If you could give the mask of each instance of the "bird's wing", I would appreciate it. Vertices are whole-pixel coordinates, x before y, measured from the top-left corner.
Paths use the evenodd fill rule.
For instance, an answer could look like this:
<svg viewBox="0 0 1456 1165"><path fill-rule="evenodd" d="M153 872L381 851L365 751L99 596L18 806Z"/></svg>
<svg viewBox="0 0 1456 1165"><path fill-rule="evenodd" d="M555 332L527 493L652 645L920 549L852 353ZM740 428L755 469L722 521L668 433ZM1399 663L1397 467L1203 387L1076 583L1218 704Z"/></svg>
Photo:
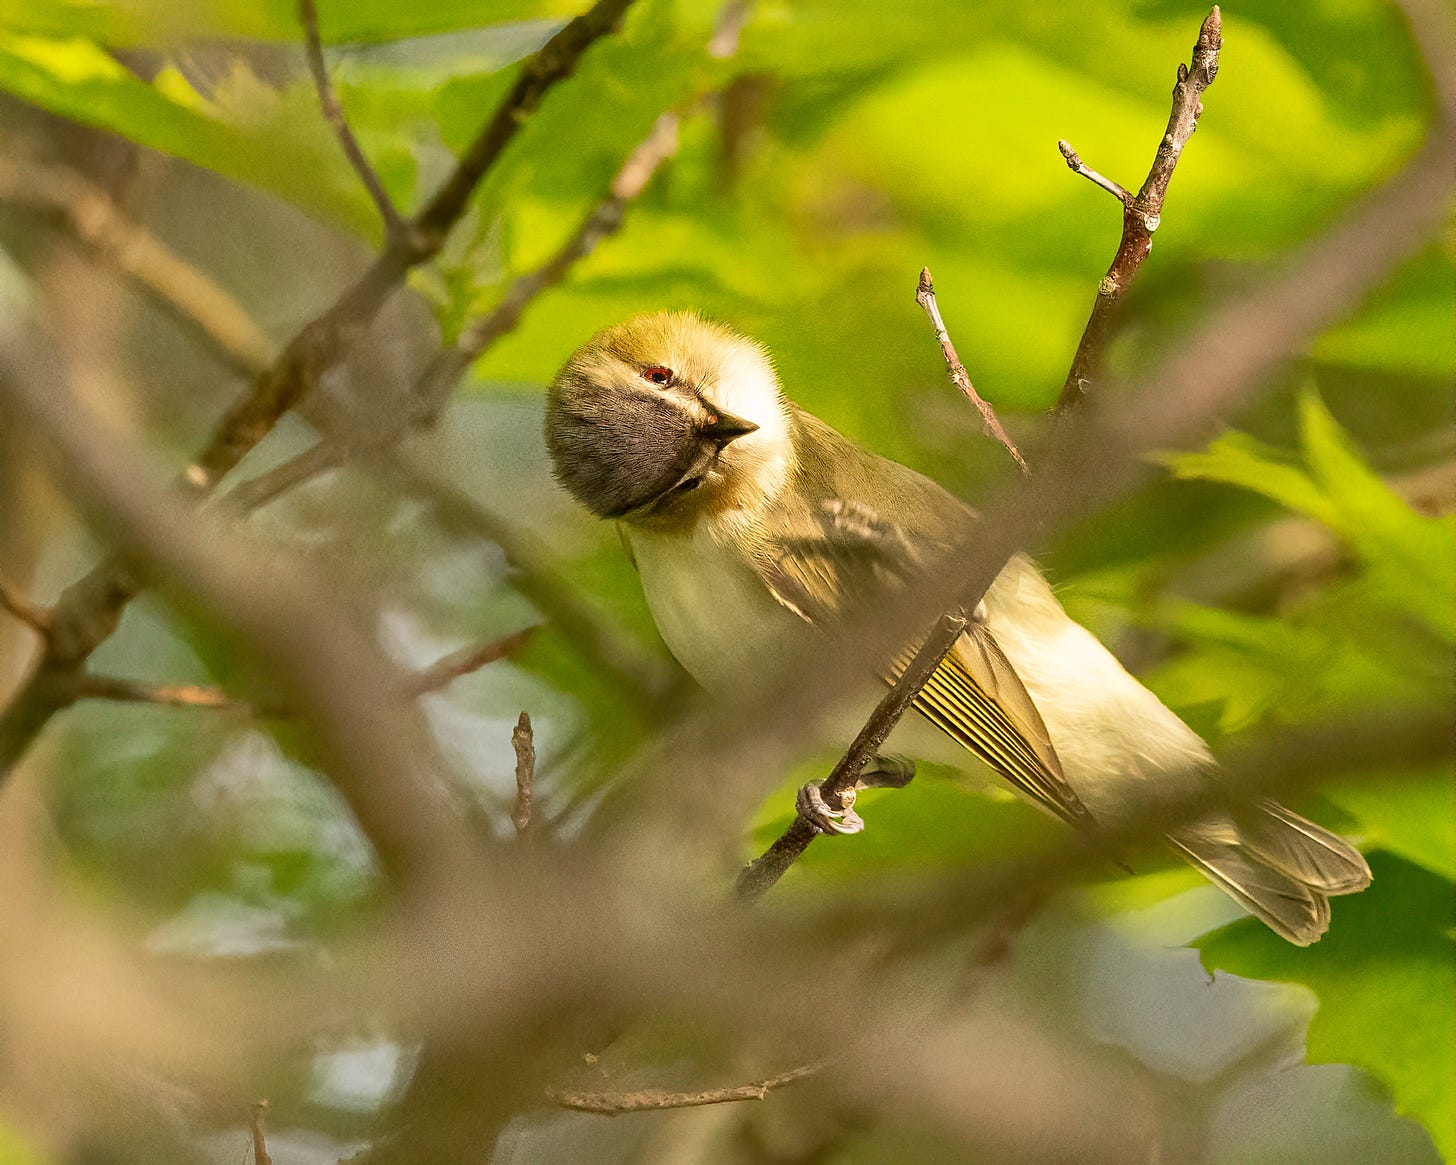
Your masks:
<svg viewBox="0 0 1456 1165"><path fill-rule="evenodd" d="M914 705L922 715L993 768L1018 789L1076 827L1091 824L1090 815L1063 774L1060 762L1037 706L987 626L973 621L924 686ZM887 680L897 679L915 654L908 648L894 659Z"/></svg>
<svg viewBox="0 0 1456 1165"><path fill-rule="evenodd" d="M948 735L974 753L1024 793L1074 825L1090 823L1089 814L1065 778L1045 724L1032 699L987 626L974 620L915 700L915 709ZM888 598L920 569L921 560L904 532L862 504L831 499L798 530L769 540L758 560L759 573L773 597L809 623L825 627ZM915 653L913 646L901 652L883 673L887 684L899 677Z"/></svg>

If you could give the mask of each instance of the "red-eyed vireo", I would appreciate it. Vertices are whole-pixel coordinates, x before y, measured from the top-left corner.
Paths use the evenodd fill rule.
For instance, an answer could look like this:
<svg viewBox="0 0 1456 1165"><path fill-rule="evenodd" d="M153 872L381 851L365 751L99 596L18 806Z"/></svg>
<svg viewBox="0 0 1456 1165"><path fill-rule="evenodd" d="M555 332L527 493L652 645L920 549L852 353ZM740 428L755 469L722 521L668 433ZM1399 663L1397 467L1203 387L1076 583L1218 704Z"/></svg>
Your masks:
<svg viewBox="0 0 1456 1165"><path fill-rule="evenodd" d="M600 517L619 520L658 630L678 661L710 692L736 696L763 684L793 647L844 616L868 609L916 569L916 548L951 544L974 530L974 515L967 506L921 474L864 450L784 398L768 355L756 343L691 313L644 315L598 333L572 356L558 375L546 401L546 438L558 481L583 505ZM1166 792L1217 780L1217 768L1204 742L1064 611L1032 563L1018 556L1001 572L963 636L915 702L917 717L987 764L1037 804L1078 825L1114 825L1136 810L1146 781ZM1280 935L1301 946L1315 941L1330 924L1329 896L1359 891L1370 883L1370 869L1352 844L1272 801L1246 811L1218 813L1168 835L1175 849ZM869 767L888 783L903 783L914 769L890 758ZM845 829L823 810L820 825ZM908 657L880 668L882 678Z"/></svg>

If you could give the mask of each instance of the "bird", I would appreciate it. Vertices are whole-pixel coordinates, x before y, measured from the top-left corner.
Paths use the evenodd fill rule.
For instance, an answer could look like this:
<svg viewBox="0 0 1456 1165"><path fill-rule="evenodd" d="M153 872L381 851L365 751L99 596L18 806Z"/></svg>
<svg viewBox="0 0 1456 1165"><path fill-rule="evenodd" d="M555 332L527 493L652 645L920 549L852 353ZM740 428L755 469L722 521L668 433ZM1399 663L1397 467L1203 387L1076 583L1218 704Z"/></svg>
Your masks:
<svg viewBox="0 0 1456 1165"><path fill-rule="evenodd" d="M860 446L785 397L770 356L759 343L693 311L644 314L597 332L570 356L547 390L543 432L556 481L588 512L618 524L656 627L669 650L703 689L724 699L767 688L782 660L887 601L941 551L975 538L976 511L922 474ZM1009 561L966 621L966 629L925 686L892 741L910 740L921 760L976 757L1027 799L1081 830L1109 829L1136 816L1153 786L1162 797L1216 788L1220 770L1206 743L1065 611L1032 560L1020 554ZM1372 881L1368 865L1352 843L1268 798L1246 808L1221 809L1166 833L1173 849L1281 937L1302 947L1316 941L1330 926L1330 896L1358 892ZM809 785L799 808L823 832L852 832L863 826L851 808L832 811ZM860 785L907 783L914 762L888 752L868 763ZM876 669L870 683L892 682L915 652L914 643Z"/></svg>

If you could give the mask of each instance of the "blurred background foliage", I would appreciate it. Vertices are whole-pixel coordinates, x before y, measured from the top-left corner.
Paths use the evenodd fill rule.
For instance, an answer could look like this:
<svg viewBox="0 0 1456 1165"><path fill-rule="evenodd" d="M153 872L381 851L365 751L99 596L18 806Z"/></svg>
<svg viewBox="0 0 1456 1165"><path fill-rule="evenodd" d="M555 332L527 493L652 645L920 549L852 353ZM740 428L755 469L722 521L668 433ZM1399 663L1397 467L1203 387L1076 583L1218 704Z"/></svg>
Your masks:
<svg viewBox="0 0 1456 1165"><path fill-rule="evenodd" d="M1007 476L1005 460L952 389L912 293L927 264L963 360L1015 435L1031 434L1055 398L1120 225L1107 196L1067 172L1055 144L1064 136L1102 173L1138 185L1166 119L1169 88L1206 10L1175 0L1043 3L757 2L731 59L707 53L716 5L642 0L520 132L447 245L336 380L393 386L560 245L664 109L687 109L679 148L609 239L478 363L438 431L420 438L444 480L533 533L618 636L669 670L616 537L575 514L550 484L538 433L542 386L589 333L638 311L690 307L729 321L768 345L790 396L843 431L973 499ZM1453 632L1452 240L1449 232L1305 354L1207 450L1168 456L1166 475L1039 555L1068 606L1211 741L1365 710L1450 705ZM1327 786L1304 807L1373 849L1374 887L1336 904L1332 933L1310 951L1285 946L1189 873L1154 859L1067 896L1021 938L1009 984L1064 1025L1165 1077L1171 1104L1201 1113L1208 1162L1451 1161L1455 809L1449 771L1408 772L1394 747L1389 768ZM183 255L229 287L278 341L326 304L379 241L377 216L318 113L290 1L8 0L0 19L0 155L81 168ZM378 889L372 858L291 726L235 713L90 704L69 712L35 751L78 892L114 904L159 954L248 959L318 951ZM1112 365L1131 370L1175 342L1215 295L1236 289L1398 167L1422 139L1432 98L1399 11L1378 0L1247 1L1225 11L1222 65L1119 334ZM502 554L451 514L354 468L299 489L256 519L283 543L360 573L385 596L380 633L417 666L457 647L539 624L524 652L426 698L433 723L486 822L508 829L510 726L523 706L536 718L545 804L571 827L651 722L515 590ZM418 206L535 49L576 6L552 2L321 0L321 24L344 109L397 204ZM239 388L104 269L78 278L65 234L18 208L0 218L8 278L78 279L114 362L114 407L180 466ZM819 894L851 879L921 876L1018 852L1057 829L1020 803L925 773L908 791L867 797L865 837L813 847L776 895ZM275 1161L322 1159L358 1138L408 1066L387 1032L349 1032L274 1094L282 1123L301 1132L274 1144ZM516 1128L501 1151L516 1160L649 1158L683 1120L717 1121L708 1160L758 1159L741 1146L798 1144L785 1116L734 1113L709 1117L557 1118ZM267 699L209 629L147 598L97 657L98 670L155 681L208 683ZM49 599L97 552L19 457L21 435L3 434L7 501L0 538L6 573ZM923 1130L874 1128L841 1141L826 1160L949 1159ZM823 756L786 775L744 845L765 843L787 820L794 784L826 769ZM309 427L291 419L244 466L256 472L308 443ZM24 633L4 628L0 684L24 666ZM0 1158L30 1160L3 1121Z"/></svg>

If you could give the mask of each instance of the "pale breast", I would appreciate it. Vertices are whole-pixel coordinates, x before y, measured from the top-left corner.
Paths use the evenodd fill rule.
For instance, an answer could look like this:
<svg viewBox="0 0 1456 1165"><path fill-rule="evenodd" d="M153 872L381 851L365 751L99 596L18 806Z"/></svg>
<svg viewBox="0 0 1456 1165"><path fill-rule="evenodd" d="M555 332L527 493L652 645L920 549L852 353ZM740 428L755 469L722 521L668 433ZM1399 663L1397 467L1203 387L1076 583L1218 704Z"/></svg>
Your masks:
<svg viewBox="0 0 1456 1165"><path fill-rule="evenodd" d="M627 531L648 605L663 641L685 669L708 691L722 697L741 698L764 692L779 669L805 647L813 633L805 622L775 600L752 567L711 522L699 522L691 532L669 533L633 527Z"/></svg>

